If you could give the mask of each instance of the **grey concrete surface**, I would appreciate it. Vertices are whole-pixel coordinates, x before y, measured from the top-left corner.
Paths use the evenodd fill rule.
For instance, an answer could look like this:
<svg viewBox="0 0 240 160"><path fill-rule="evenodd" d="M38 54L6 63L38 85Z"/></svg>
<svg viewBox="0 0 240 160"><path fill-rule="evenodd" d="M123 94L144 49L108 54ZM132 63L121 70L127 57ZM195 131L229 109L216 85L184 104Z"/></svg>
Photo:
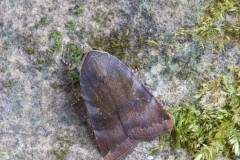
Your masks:
<svg viewBox="0 0 240 160"><path fill-rule="evenodd" d="M171 38L180 27L193 25L197 10L203 1L199 0L159 0L155 1L139 0L130 1L122 0L111 0L107 1L93 0L84 1L80 0L0 0L0 7L0 160L7 160L33 160L60 159L73 160L77 159L88 160L101 159L86 122L86 118L81 103L75 106L71 106L72 102L77 99L80 94L79 85L71 85L70 74L60 62L64 49L53 54L53 61L47 59L47 50L52 43L49 39L49 34L53 29L62 32L62 46L73 41L86 51L91 47L88 42L89 38L109 34L112 30L129 28L130 39L130 46L137 42L137 35L141 35L146 39L155 39L160 44L169 43L173 48L164 52L161 48L157 49L149 47L139 50L132 61L138 62L139 69L133 72L159 100L166 108L188 99L196 89L198 79L213 77L218 74L224 72L229 65L236 64L239 54L239 47L229 48L223 53L215 54L209 49L199 49L195 41L174 42ZM149 150L160 145L159 139L148 142L140 142L132 153L125 159L130 160L157 160L190 159L186 151L167 148L153 155L147 155ZM74 35L69 35L64 24L71 20L75 22L76 29L84 37L79 39ZM70 14L69 9L77 5L84 9L80 16ZM186 68L180 66L173 60L177 58L185 62L189 62ZM39 22L44 16L48 23L41 26ZM34 54L29 54L25 51L30 48L34 48ZM186 71L185 78L178 74L182 70ZM40 64L39 58L45 58L44 64ZM168 60L164 60L163 53L168 56ZM122 60L128 64L129 59L126 58ZM108 15L104 21L104 15ZM190 58L195 56L199 58ZM127 51L131 53L131 49Z"/></svg>

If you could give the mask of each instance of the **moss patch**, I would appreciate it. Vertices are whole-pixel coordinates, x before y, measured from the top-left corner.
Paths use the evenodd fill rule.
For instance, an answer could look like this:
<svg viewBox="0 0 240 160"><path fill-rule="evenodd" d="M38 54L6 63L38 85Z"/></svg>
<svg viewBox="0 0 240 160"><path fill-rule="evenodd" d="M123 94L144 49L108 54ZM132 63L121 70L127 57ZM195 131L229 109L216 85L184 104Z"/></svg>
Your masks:
<svg viewBox="0 0 240 160"><path fill-rule="evenodd" d="M109 13L99 10L100 11L98 11L92 16L92 20L96 22L102 27L106 27L108 22L110 21L109 14Z"/></svg>
<svg viewBox="0 0 240 160"><path fill-rule="evenodd" d="M56 30L53 30L53 31L49 33L49 38L51 45L49 49L47 49L47 50L48 59L51 61L53 61L53 54L57 52L60 52L62 48L63 44L62 46L62 33Z"/></svg>
<svg viewBox="0 0 240 160"><path fill-rule="evenodd" d="M76 27L74 21L68 21L65 25L66 30L67 28L68 33L74 33Z"/></svg>
<svg viewBox="0 0 240 160"><path fill-rule="evenodd" d="M36 60L36 64L38 69L41 70L46 62L45 58L42 57L38 57Z"/></svg>
<svg viewBox="0 0 240 160"><path fill-rule="evenodd" d="M53 154L56 158L58 160L64 160L65 156L68 154L69 150L69 149L74 143L74 138L70 137L59 137L56 142L58 145L58 147L52 150L51 149L51 154Z"/></svg>
<svg viewBox="0 0 240 160"><path fill-rule="evenodd" d="M8 153L6 152L4 152L0 151L0 158L7 158L8 157Z"/></svg>
<svg viewBox="0 0 240 160"><path fill-rule="evenodd" d="M88 42L92 47L98 48L105 51L110 53L116 56L120 59L122 59L126 56L126 52L130 47L130 38L127 32L116 31L112 31L108 36L101 36L93 39Z"/></svg>
<svg viewBox="0 0 240 160"><path fill-rule="evenodd" d="M160 48L160 44L159 44L153 40L146 40L147 45L154 48L159 49Z"/></svg>
<svg viewBox="0 0 240 160"><path fill-rule="evenodd" d="M57 160L64 160L64 159L68 152L69 151L68 148L66 148L62 147L61 149L57 150L52 150L51 153L55 156Z"/></svg>
<svg viewBox="0 0 240 160"><path fill-rule="evenodd" d="M82 14L84 10L82 6L77 5L71 8L69 8L69 12L74 15L80 17Z"/></svg>
<svg viewBox="0 0 240 160"><path fill-rule="evenodd" d="M66 46L66 51L65 49L64 57L69 60L71 64L79 63L81 57L83 56L84 52L82 48L81 48L76 44L72 43L68 43Z"/></svg>
<svg viewBox="0 0 240 160"><path fill-rule="evenodd" d="M16 81L12 79L3 83L4 88L8 89L12 89L16 83Z"/></svg>
<svg viewBox="0 0 240 160"><path fill-rule="evenodd" d="M50 83L50 87L54 89L55 90L57 90L59 88L59 84L56 82L52 82L54 83Z"/></svg>
<svg viewBox="0 0 240 160"><path fill-rule="evenodd" d="M25 48L25 50L29 55L30 53L30 55L35 53L36 52L34 48L28 47L29 48Z"/></svg>
<svg viewBox="0 0 240 160"><path fill-rule="evenodd" d="M195 160L206 159L216 159L219 157L224 156L235 159L236 157L240 155L240 66L235 66L230 69L230 74L227 76L220 76L213 80L202 85L200 91L195 98L198 98L194 105L186 104L182 104L169 110L170 113L174 121L174 128L170 135L163 136L164 143L176 148L182 147L183 148L187 148L190 153Z"/></svg>
<svg viewBox="0 0 240 160"><path fill-rule="evenodd" d="M50 20L46 17L42 17L39 22L39 24L38 22L39 26L45 26L49 24L50 22Z"/></svg>
<svg viewBox="0 0 240 160"><path fill-rule="evenodd" d="M70 74L71 80L71 84L75 85L79 85L80 84L79 77L79 73L76 71L71 71Z"/></svg>
<svg viewBox="0 0 240 160"><path fill-rule="evenodd" d="M52 31L51 31L49 35L49 39L52 40L58 41L62 39L62 35L61 32L57 31L59 30L54 30Z"/></svg>
<svg viewBox="0 0 240 160"><path fill-rule="evenodd" d="M228 45L240 42L240 20L239 16L240 12L240 2L237 0L227 0L229 1L221 0L213 0L213 1L205 3L202 7L201 11L199 13L194 27L190 28L182 28L178 31L177 35L191 36L195 38L202 47L204 47L206 43L209 43L213 45L213 50L224 50L225 46Z"/></svg>

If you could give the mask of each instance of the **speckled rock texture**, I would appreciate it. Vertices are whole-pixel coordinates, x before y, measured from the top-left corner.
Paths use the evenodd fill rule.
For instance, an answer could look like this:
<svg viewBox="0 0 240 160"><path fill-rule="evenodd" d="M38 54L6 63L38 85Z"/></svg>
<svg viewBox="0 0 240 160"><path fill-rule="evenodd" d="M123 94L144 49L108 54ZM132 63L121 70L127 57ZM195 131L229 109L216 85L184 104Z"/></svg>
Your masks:
<svg viewBox="0 0 240 160"><path fill-rule="evenodd" d="M134 70L135 74L140 80L166 108L174 105L184 100L188 101L198 85L198 81L202 79L210 79L220 73L225 72L227 67L236 63L239 59L239 47L227 48L225 52L215 54L209 48L201 49L194 40L185 40L173 41L174 34L180 27L193 25L198 10L203 0L159 0L155 1L139 0L128 1L124 0L68 0L0 0L0 7L0 137L0 160L13 160L17 159L28 160L40 160L44 159L71 160L94 160L101 159L86 121L87 117L82 102L76 105L70 106L81 94L79 84L72 84L70 73L60 61L65 50L66 44L75 43L85 51L92 47L88 42L94 38L108 35L113 31L126 31L130 39L129 46L125 51L128 55L135 51L135 55L122 58L121 60ZM166 148L153 155L147 155L150 149L161 146L161 142L157 138L150 142L140 142L132 153L125 159L130 160L155 160L190 159L186 151ZM48 51L53 42L49 39L49 35L54 29L62 33L60 48L49 56ZM145 45L136 51L134 47L140 36L147 40L154 40L164 47L156 48ZM74 34L67 29L66 24L70 21L74 21ZM80 6L80 10L74 14L69 11ZM132 68L133 62L136 67Z"/></svg>

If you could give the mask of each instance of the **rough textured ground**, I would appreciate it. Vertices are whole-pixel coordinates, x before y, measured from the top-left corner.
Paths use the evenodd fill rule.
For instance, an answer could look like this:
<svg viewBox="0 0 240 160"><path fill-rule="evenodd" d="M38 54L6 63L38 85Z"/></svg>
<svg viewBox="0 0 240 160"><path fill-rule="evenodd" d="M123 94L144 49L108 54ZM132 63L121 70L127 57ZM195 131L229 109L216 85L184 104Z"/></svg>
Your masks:
<svg viewBox="0 0 240 160"><path fill-rule="evenodd" d="M121 0L102 1L94 0L83 1L51 0L0 0L0 7L0 136L0 159L37 159L79 159L88 160L101 159L85 121L85 115L81 104L74 106L69 105L78 97L79 85L73 84L71 80L70 75L60 61L67 43L73 43L87 51L92 46L88 43L98 37L105 37L114 31L123 32L130 38L129 47L125 49L126 55L121 59L135 70L136 75L159 100L165 107L169 107L183 100L188 100L202 79L210 79L216 75L225 71L229 65L236 64L239 59L239 47L229 48L224 52L217 54L208 49L200 49L193 40L173 40L174 33L181 27L193 25L196 17L196 12L203 1L199 0L160 0L156 1L138 0L131 1ZM141 142L127 158L140 160L151 159L189 159L188 154L182 150L175 151L171 149L165 149L153 155L147 155L148 151L161 143L157 139L150 142ZM49 35L54 29L62 33L61 50L54 52L50 58L47 51L53 42L49 39ZM138 48L134 47L139 41L139 36L147 40L154 40L161 45L160 49L145 44ZM79 16L70 13L69 10L77 5L84 9ZM70 20L75 23L74 34L67 30L66 25ZM41 22L42 18L46 18L46 23Z"/></svg>

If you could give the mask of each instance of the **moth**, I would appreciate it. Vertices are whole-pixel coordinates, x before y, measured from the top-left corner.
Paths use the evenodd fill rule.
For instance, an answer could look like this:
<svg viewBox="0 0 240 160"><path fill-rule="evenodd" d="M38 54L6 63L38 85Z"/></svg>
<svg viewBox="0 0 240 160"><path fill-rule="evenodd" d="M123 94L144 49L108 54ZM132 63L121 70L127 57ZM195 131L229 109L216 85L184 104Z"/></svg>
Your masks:
<svg viewBox="0 0 240 160"><path fill-rule="evenodd" d="M93 50L88 53L83 60L80 72L80 84L84 103L86 107L90 125L94 134L98 148L104 160L118 160L122 159L133 150L134 147L138 140L150 140L167 132L171 131L173 127L173 123L170 117L157 100L153 96L140 82L133 74L127 66L115 57L103 51Z"/></svg>

